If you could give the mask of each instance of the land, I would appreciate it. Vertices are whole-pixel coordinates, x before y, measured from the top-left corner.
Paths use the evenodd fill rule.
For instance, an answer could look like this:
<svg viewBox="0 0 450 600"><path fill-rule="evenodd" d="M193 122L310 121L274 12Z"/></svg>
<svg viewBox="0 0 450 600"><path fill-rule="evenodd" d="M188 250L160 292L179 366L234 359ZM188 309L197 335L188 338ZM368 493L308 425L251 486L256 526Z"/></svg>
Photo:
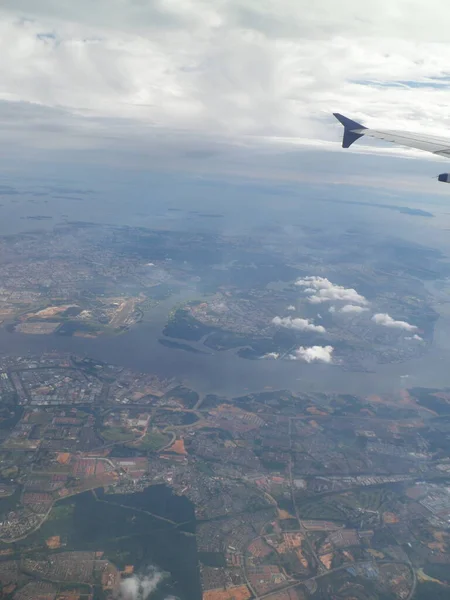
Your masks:
<svg viewBox="0 0 450 600"><path fill-rule="evenodd" d="M450 272L450 265L441 253L419 245L355 232L333 236L297 226L295 239L301 239L301 243L288 244L284 233L269 231L270 249L262 247L259 236L238 236L152 230L136 227L116 227L71 221L50 230L0 237L0 321L9 331L28 336L70 336L91 338L121 334L157 317L168 319L160 343L170 349L192 353L232 351L244 359L293 360L297 348L320 346L333 348L333 366L350 371L372 371L381 363L399 363L422 356L430 350L438 314L435 299L423 282L444 281ZM298 281L306 277L321 278L342 289L353 291L366 299L359 307L324 298L316 303ZM375 314L387 315L406 326L384 326L370 319ZM308 319L310 327L303 328L289 323L289 319ZM168 301L164 317L158 313L161 303ZM349 257L360 256L357 264ZM412 211L404 207L389 207Z"/></svg>
<svg viewBox="0 0 450 600"><path fill-rule="evenodd" d="M164 571L156 593L186 600L329 600L406 600L450 597L450 389L412 387L380 396L265 389L232 397L217 391L204 396L184 381L155 372L140 372L86 357L56 352L22 356L0 355L0 595L8 599L113 600L128 577L145 577L150 563ZM260 237L105 226L79 222L0 239L0 320L13 336L113 336L156 321L163 324L154 338L177 359L184 352L209 355L230 351L247 360L301 361L298 349L333 348L327 368L369 372L382 363L401 363L429 353L440 306L445 307L450 266L443 254L419 245L375 236L355 230L337 235L294 224L296 244L287 243L285 230L267 229L264 245ZM388 207L419 217L429 216L405 207ZM220 218L217 213L198 213L195 217ZM433 296L427 282L436 283Z"/></svg>
<svg viewBox="0 0 450 600"><path fill-rule="evenodd" d="M0 357L0 393L3 408L0 435L0 584L4 598L63 597L68 584L80 598L113 598L124 578L144 567L136 545L146 530L150 540L162 526L167 536L178 535L176 545L190 544L190 556L199 567L204 600L240 598L309 599L336 597L411 600L432 589L443 597L450 591L450 449L447 438L450 430L450 390L413 388L400 396L372 397L267 391L234 398L201 396L177 382L70 355L47 354L24 358ZM103 520L102 530L93 537L86 515ZM171 490L165 501L153 503L150 495L161 489ZM122 539L127 526L127 542L120 552L116 540ZM188 511L170 507L180 501L187 502Z"/></svg>

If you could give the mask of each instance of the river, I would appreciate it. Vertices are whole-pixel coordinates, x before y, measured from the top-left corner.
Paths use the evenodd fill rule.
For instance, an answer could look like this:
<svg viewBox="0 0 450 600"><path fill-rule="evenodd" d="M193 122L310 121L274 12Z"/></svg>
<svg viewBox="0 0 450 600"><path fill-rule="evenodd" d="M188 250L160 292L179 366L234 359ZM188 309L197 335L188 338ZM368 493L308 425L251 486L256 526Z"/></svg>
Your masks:
<svg viewBox="0 0 450 600"><path fill-rule="evenodd" d="M450 373L447 367L450 361L450 319L445 316L439 319L434 342L430 351L423 357L399 364L378 365L374 373L348 372L336 365L304 364L294 361L248 360L238 357L235 350L216 352L209 350L206 355L165 347L158 342L170 311L180 300L180 296L174 296L151 311L151 321L144 321L120 336L90 339L76 337L25 335L0 329L0 353L14 355L38 354L51 351L75 353L143 372L152 372L164 377L174 377L201 394L214 393L221 395L236 396L265 389L289 389L295 391L334 392L361 395L391 393L410 386L439 387L450 386Z"/></svg>
<svg viewBox="0 0 450 600"><path fill-rule="evenodd" d="M450 255L450 213L440 197L431 206L418 200L392 198L393 203L431 209L438 218L418 218L371 206L349 206L327 202L314 203L313 197L318 191L304 189L302 193L277 197L275 193L250 193L248 186L225 188L207 186L185 179L176 182L176 193L169 194L168 184L161 180L154 184L150 195L142 180L130 193L127 204L122 201L127 189L126 182L114 189L104 189L88 199L70 200L51 197L35 199L30 203L21 196L2 200L0 234L52 227L58 223L73 219L171 229L207 230L222 233L250 233L270 224L288 229L294 222L332 232L346 231L350 227L359 227L427 245ZM296 391L338 392L362 395L397 391L406 386L450 387L450 312L446 307L445 294L441 295L435 306L441 317L437 323L435 338L430 351L423 357L400 364L379 365L370 373L344 371L337 365L305 364L294 361L252 361L239 358L234 350L199 354L166 347L158 342L171 308L180 301L180 296L174 296L153 309L148 320L117 337L90 339L70 337L24 335L0 329L0 354L22 355L56 351L87 355L106 362L178 379L201 394L214 393L234 396L265 389L289 389ZM221 211L223 218L203 219L193 210L200 211ZM25 215L53 214L54 219L41 221L27 220Z"/></svg>

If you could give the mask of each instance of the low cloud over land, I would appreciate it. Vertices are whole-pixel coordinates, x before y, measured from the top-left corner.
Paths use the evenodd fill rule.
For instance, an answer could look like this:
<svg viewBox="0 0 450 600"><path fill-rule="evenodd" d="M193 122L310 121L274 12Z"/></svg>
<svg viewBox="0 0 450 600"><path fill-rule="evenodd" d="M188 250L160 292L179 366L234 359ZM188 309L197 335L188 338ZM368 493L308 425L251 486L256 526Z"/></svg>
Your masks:
<svg viewBox="0 0 450 600"><path fill-rule="evenodd" d="M298 279L295 285L305 288L304 291L309 294L309 302L316 304L328 302L339 301L361 306L366 306L369 302L353 288L346 288L343 286L334 284L326 278L315 276L309 276L309 277Z"/></svg>
<svg viewBox="0 0 450 600"><path fill-rule="evenodd" d="M389 314L385 313L378 313L372 316L372 321L379 325L390 328L394 328L412 332L417 330L417 327L406 322L407 321L396 320L392 318Z"/></svg>
<svg viewBox="0 0 450 600"><path fill-rule="evenodd" d="M156 590L167 574L153 566L152 566L143 574L135 574L132 576L123 580L120 586L118 600L148 600Z"/></svg>
<svg viewBox="0 0 450 600"><path fill-rule="evenodd" d="M346 305L344 305L340 310L339 312L346 314L359 314L368 310L367 308L361 306L350 304Z"/></svg>
<svg viewBox="0 0 450 600"><path fill-rule="evenodd" d="M332 357L334 349L333 346L326 346L299 347L293 354L291 354L289 358L292 360L298 360L303 361L308 363L317 362L332 363Z"/></svg>
<svg viewBox="0 0 450 600"><path fill-rule="evenodd" d="M307 331L321 333L325 333L326 331L324 327L320 325L316 325L308 319L301 318L283 317L276 316L272 321L273 324L279 326L291 329L302 331Z"/></svg>
<svg viewBox="0 0 450 600"><path fill-rule="evenodd" d="M270 352L266 354L261 358L273 360L277 360L279 358L280 354L276 352Z"/></svg>

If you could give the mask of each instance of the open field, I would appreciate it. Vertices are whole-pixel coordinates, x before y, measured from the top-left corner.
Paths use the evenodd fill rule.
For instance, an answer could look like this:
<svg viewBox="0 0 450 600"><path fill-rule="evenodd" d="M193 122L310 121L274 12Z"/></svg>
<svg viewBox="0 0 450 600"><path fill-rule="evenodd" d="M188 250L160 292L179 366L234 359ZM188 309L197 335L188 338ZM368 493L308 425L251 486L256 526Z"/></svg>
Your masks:
<svg viewBox="0 0 450 600"><path fill-rule="evenodd" d="M251 598L251 594L247 586L243 585L241 586L233 587L226 590L221 589L213 590L209 590L203 593L203 600L247 600Z"/></svg>

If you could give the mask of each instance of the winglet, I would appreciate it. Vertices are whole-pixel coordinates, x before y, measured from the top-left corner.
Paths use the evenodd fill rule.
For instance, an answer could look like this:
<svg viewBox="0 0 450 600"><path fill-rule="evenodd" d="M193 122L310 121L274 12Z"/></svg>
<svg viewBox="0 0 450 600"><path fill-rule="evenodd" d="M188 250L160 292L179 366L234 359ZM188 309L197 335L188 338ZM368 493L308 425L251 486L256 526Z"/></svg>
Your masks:
<svg viewBox="0 0 450 600"><path fill-rule="evenodd" d="M360 124L344 116L339 113L332 113L335 117L344 127L344 132L342 144L342 148L347 148L351 146L355 141L364 135L364 133L360 133L361 130L368 129Z"/></svg>

